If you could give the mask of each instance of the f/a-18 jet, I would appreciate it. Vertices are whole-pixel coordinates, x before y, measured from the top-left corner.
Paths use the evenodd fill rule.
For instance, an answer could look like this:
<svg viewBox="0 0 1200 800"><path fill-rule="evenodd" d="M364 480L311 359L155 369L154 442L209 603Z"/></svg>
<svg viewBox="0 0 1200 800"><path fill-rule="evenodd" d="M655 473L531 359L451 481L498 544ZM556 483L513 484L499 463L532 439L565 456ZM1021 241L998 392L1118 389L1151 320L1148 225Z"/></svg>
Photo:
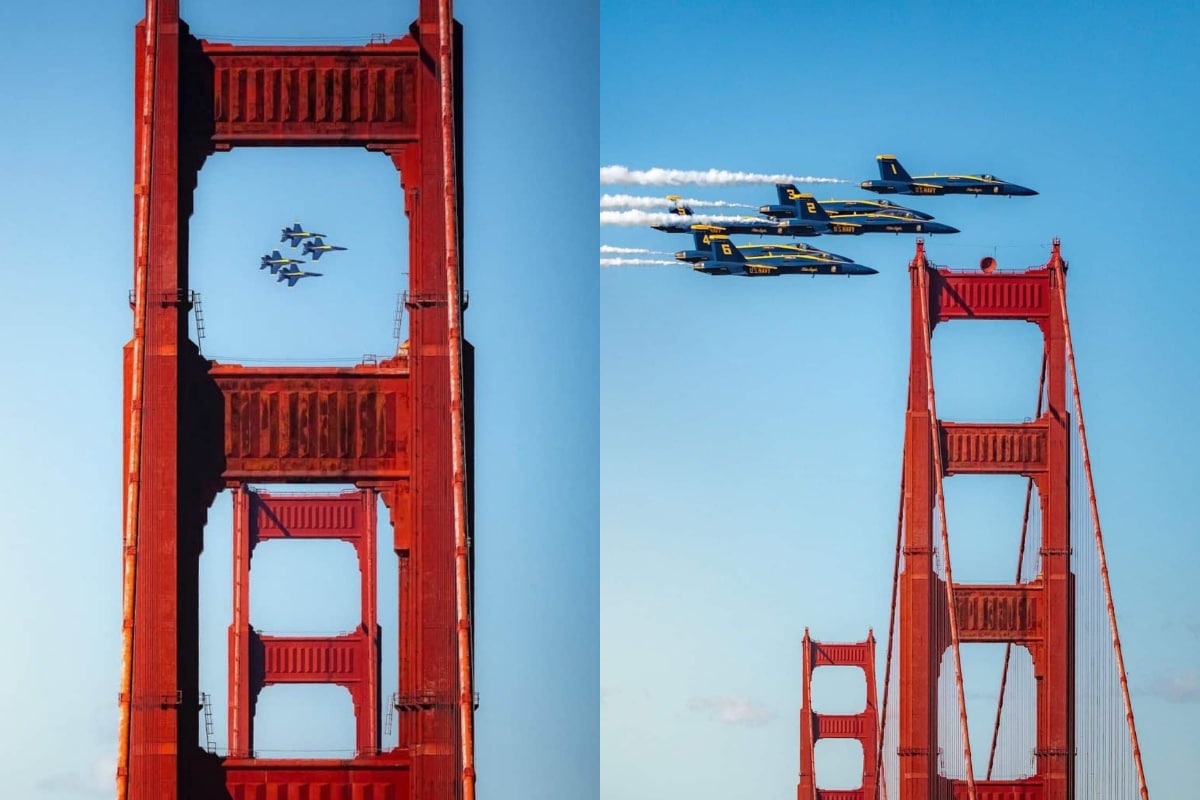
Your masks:
<svg viewBox="0 0 1200 800"><path fill-rule="evenodd" d="M272 275L276 274L281 267L285 268L290 266L303 264L303 261L282 256L279 250L274 250L271 254L262 256L262 260L260 266L260 270L269 267Z"/></svg>
<svg viewBox="0 0 1200 800"><path fill-rule="evenodd" d="M856 200L830 200L820 201L820 205L831 217L859 214L875 214L880 213L920 220L933 220L933 215L900 206L887 200L854 199ZM778 219L798 217L796 202L802 194L791 184L776 184L779 201L778 205L764 205L759 208L759 213Z"/></svg>
<svg viewBox="0 0 1200 800"><path fill-rule="evenodd" d="M853 259L839 254L833 253L799 242L743 245L737 249L750 261L765 257L801 255L819 259L853 264ZM693 263L712 258L711 236L715 234L720 235L730 233L726 227L715 225L695 224L691 227L696 249L676 252L676 259Z"/></svg>
<svg viewBox="0 0 1200 800"><path fill-rule="evenodd" d="M303 247L303 255L313 255L313 261L318 261L323 253L333 251L343 251L349 249L345 247L325 244L322 238L318 237L312 241L305 241Z"/></svg>
<svg viewBox="0 0 1200 800"><path fill-rule="evenodd" d="M851 235L880 232L903 233L941 234L959 233L959 229L934 221L916 219L887 212L859 213L846 213L831 217L811 194L799 192L793 184L776 184L780 205L769 205L761 207L760 212L771 216L797 220L786 224L811 226L818 234Z"/></svg>
<svg viewBox="0 0 1200 800"><path fill-rule="evenodd" d="M880 155L876 157L880 173L880 180L863 181L860 185L862 189L882 194L928 195L960 194L1018 196L1030 196L1039 194L1035 190L997 178L991 174L969 175L942 175L910 176L893 155Z"/></svg>
<svg viewBox="0 0 1200 800"><path fill-rule="evenodd" d="M277 283L287 279L289 287L294 287L301 278L322 276L322 273L310 272L303 271L297 268L289 268L285 267L278 272Z"/></svg>
<svg viewBox="0 0 1200 800"><path fill-rule="evenodd" d="M687 250L676 253L676 260L691 262L693 270L709 275L734 275L744 277L764 277L794 274L821 275L862 275L877 274L877 270L851 262L827 258L826 254L819 256L811 251L798 250L791 254L779 255L761 255L748 259L729 239L728 235L703 231L694 231L696 250ZM703 248L706 240L708 245L707 253Z"/></svg>
<svg viewBox="0 0 1200 800"><path fill-rule="evenodd" d="M811 225L790 223L751 217L745 217L734 220L721 220L720 227L730 234L773 235L810 237L820 235ZM676 204L668 209L668 213L677 218L667 222L650 226L654 229L670 233L691 233L696 223L693 212L688 206Z"/></svg>
<svg viewBox="0 0 1200 800"><path fill-rule="evenodd" d="M298 222L290 227L286 227L281 230L281 237L280 242L288 241L290 239L290 246L294 248L298 246L302 240L310 238L323 237L327 235L323 233L313 232L304 230Z"/></svg>

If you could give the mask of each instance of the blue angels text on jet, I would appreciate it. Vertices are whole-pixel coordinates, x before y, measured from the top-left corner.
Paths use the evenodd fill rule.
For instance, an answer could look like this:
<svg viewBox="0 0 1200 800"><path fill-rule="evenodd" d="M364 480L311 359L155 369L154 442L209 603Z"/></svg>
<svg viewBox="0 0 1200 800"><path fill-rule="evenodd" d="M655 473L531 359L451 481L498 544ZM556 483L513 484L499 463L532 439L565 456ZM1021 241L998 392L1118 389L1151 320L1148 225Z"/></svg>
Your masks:
<svg viewBox="0 0 1200 800"><path fill-rule="evenodd" d="M766 277L792 274L807 275L862 275L877 274L876 270L833 255L802 246L791 248L786 245L773 246L770 254L761 252L749 257L733 244L721 228L713 226L695 226L693 233L696 249L676 252L676 259L690 263L695 271L710 275L733 275L745 277Z"/></svg>
<svg viewBox="0 0 1200 800"><path fill-rule="evenodd" d="M280 242L284 242L290 240L290 246L294 248L298 246L304 239L322 237L328 234L307 231L297 222L290 227L286 227L281 230L281 237Z"/></svg>
<svg viewBox="0 0 1200 800"><path fill-rule="evenodd" d="M1030 196L1039 194L1035 190L1013 183L1005 181L988 174L972 175L944 175L910 176L893 155L880 155L876 157L881 179L865 181L860 184L862 189L882 194L928 195L963 194L1009 196Z"/></svg>
<svg viewBox="0 0 1200 800"><path fill-rule="evenodd" d="M277 283L287 279L289 287L294 287L301 278L312 277L319 277L323 275L322 273L310 272L303 271L296 267L284 267L278 272Z"/></svg>
<svg viewBox="0 0 1200 800"><path fill-rule="evenodd" d="M271 254L261 256L260 270L269 267L272 275L276 274L281 267L287 268L294 265L298 266L306 262L281 255L280 251L276 249Z"/></svg>
<svg viewBox="0 0 1200 800"><path fill-rule="evenodd" d="M343 251L349 249L346 247L326 244L320 236L311 241L305 241L303 247L303 255L313 255L313 261L318 261L325 252L336 251Z"/></svg>

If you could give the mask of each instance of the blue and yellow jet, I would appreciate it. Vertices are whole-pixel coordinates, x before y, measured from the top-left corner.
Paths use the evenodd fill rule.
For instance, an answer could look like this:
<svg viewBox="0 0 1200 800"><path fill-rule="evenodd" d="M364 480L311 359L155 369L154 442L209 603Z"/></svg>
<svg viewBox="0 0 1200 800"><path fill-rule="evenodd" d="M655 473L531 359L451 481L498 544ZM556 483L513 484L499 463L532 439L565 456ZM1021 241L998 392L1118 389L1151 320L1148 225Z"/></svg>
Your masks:
<svg viewBox="0 0 1200 800"><path fill-rule="evenodd" d="M687 250L676 253L676 260L691 262L693 270L709 275L734 275L744 277L765 277L794 274L821 275L864 275L877 274L876 270L850 261L828 258L828 254L818 255L809 249L802 249L783 255L760 255L748 259L729 239L728 235L710 230L693 230L697 250Z"/></svg>
<svg viewBox="0 0 1200 800"><path fill-rule="evenodd" d="M722 222L720 226L729 234L741 234L813 237L821 234L811 225L746 217L739 221L730 220ZM654 229L670 233L690 233L696 224L692 208L677 202L680 198L676 196L668 196L668 200L677 201L667 210L671 215L678 218L666 223L650 226Z"/></svg>
<svg viewBox="0 0 1200 800"><path fill-rule="evenodd" d="M323 237L327 234L305 231L298 222L289 228L286 227L281 230L281 237L280 242L291 240L290 245L294 248L298 246L302 240L309 238Z"/></svg>
<svg viewBox="0 0 1200 800"><path fill-rule="evenodd" d="M304 243L303 250L303 255L313 255L313 261L318 261L323 253L333 251L343 251L349 249L345 247L325 244L322 238L318 237L313 241Z"/></svg>
<svg viewBox="0 0 1200 800"><path fill-rule="evenodd" d="M900 206L887 200L853 199L855 200L820 200L821 207L832 217L857 214L869 214L882 213L919 220L934 220L933 215ZM790 194L796 194L795 189L785 184L777 184L779 199L779 205L765 205L758 208L761 214L774 218L791 218L795 216L794 198Z"/></svg>
<svg viewBox="0 0 1200 800"><path fill-rule="evenodd" d="M849 213L831 217L810 193L799 192L793 184L776 184L780 202L780 206L763 206L776 214L788 214L797 220L794 224L809 225L820 234L847 235L859 235L865 233L887 233L951 234L960 232L957 228L934 221L916 219L885 212L863 213Z"/></svg>
<svg viewBox="0 0 1200 800"><path fill-rule="evenodd" d="M800 242L773 244L743 245L737 249L750 261L766 257L803 255L825 260L847 263L853 263L853 259L839 254L828 252ZM712 251L710 238L712 234L729 234L729 229L715 225L695 224L691 227L696 249L676 252L676 259L693 263L711 258Z"/></svg>
<svg viewBox="0 0 1200 800"><path fill-rule="evenodd" d="M300 265L306 262L282 256L279 250L274 250L271 254L262 256L262 260L260 266L260 270L269 266L272 275L276 274L281 267L288 267L294 265Z"/></svg>
<svg viewBox="0 0 1200 800"><path fill-rule="evenodd" d="M323 275L322 273L308 272L303 271L297 268L290 269L285 267L278 272L277 283L287 279L289 287L294 287L301 278L310 277L318 277Z"/></svg>
<svg viewBox="0 0 1200 800"><path fill-rule="evenodd" d="M948 175L910 176L893 155L877 155L881 179L865 181L860 184L862 189L882 194L928 195L961 194L1011 196L1031 196L1039 193L1023 186L1001 180L992 175Z"/></svg>

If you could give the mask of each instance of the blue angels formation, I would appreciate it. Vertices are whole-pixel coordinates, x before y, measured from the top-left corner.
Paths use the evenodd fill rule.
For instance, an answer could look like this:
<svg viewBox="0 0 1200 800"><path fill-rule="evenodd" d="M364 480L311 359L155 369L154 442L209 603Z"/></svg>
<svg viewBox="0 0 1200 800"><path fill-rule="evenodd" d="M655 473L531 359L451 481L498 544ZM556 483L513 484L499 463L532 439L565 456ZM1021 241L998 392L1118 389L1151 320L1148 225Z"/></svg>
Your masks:
<svg viewBox="0 0 1200 800"><path fill-rule="evenodd" d="M305 230L298 221L290 227L284 227L281 231L280 242L290 242L291 247L296 248L303 242L303 255L311 255L314 263L326 252L344 250L349 248L324 243L326 234ZM304 271L299 267L307 262L282 255L276 248L271 253L262 256L259 269L269 268L272 275L277 275L276 283L287 281L289 287L294 287L301 278L312 277L321 277L323 273Z"/></svg>
<svg viewBox="0 0 1200 800"><path fill-rule="evenodd" d="M759 206L760 216L722 221L719 226L702 224L679 196L669 195L671 221L651 226L668 233L692 233L696 249L676 252L675 259L691 264L695 271L710 275L773 276L789 274L854 275L878 274L876 270L858 264L847 258L798 243L736 247L728 237L737 234L806 237L879 233L954 234L960 229L935 221L933 215L884 200L864 199L817 201L812 194L799 191L793 184L776 184L777 203ZM1008 196L1030 196L1038 194L1035 190L985 174L975 175L910 176L893 155L881 155L876 157L882 179L861 182L860 188L881 194L935 195L962 194Z"/></svg>

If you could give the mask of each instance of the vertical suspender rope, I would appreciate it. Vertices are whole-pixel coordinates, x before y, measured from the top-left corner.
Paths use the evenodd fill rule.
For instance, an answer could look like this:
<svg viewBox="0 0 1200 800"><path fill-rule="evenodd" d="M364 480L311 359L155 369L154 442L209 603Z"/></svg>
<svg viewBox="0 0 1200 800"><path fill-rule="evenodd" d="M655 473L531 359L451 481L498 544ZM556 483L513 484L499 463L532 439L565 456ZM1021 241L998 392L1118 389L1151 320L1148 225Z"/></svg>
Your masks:
<svg viewBox="0 0 1200 800"><path fill-rule="evenodd" d="M451 0L439 0L439 32L438 66L441 106L445 241L450 389L450 406L452 446L455 592L458 661L460 750L461 766L460 786L462 800L474 800L473 731L473 699L471 649L471 628L468 577L469 570L465 499L465 459L462 374L461 369L462 347L457 218L457 195L452 46L453 29Z"/></svg>
<svg viewBox="0 0 1200 800"><path fill-rule="evenodd" d="M1007 681L1013 644L1009 642L1006 646L992 740L990 748L986 779L991 781ZM1015 583L1020 584L1026 543L1034 479L1031 477L1027 479L1021 535L1017 562ZM1043 353L1036 407L1035 418L1042 416L1043 396L1048 366L1047 354Z"/></svg>
<svg viewBox="0 0 1200 800"><path fill-rule="evenodd" d="M1095 543L1118 671L1121 693L1135 765L1141 800L1148 800L1148 793L1129 692L1127 678L1119 636L1099 518L1084 422L1065 297L1065 271L1056 238L1050 264L1053 274L1059 283L1059 301L1065 333L1065 340L1071 379L1077 430L1079 434L1091 516L1093 522Z"/></svg>
<svg viewBox="0 0 1200 800"><path fill-rule="evenodd" d="M147 0L142 82L142 100L139 124L139 144L135 182L135 261L134 316L127 451L126 500L123 539L123 583L122 662L116 782L117 800L128 798L128 778L131 744L131 721L133 678L133 647L136 573L139 529L138 510L140 495L140 461L142 437L142 419L145 322L149 239L149 191L157 31L156 0Z"/></svg>
<svg viewBox="0 0 1200 800"><path fill-rule="evenodd" d="M946 602L950 628L955 677L955 683L963 744L969 799L976 800L976 791L963 687L957 614L954 602L952 573L943 489L943 466L933 380L931 345L931 329L929 317L928 262L924 261L919 268L918 284L921 293L920 304L924 334L924 355L926 364L927 398L937 492L937 503L944 561Z"/></svg>
<svg viewBox="0 0 1200 800"><path fill-rule="evenodd" d="M879 738L876 749L876 774L878 779L882 797L886 800L887 796L886 777L883 770L884 740L886 731L888 698L894 641L895 621L898 591L898 580L902 543L906 478L905 469L907 449L907 429L902 450L902 471L900 485L900 496L893 573L893 582L889 620L889 635L886 655L884 688L880 714L881 720Z"/></svg>

